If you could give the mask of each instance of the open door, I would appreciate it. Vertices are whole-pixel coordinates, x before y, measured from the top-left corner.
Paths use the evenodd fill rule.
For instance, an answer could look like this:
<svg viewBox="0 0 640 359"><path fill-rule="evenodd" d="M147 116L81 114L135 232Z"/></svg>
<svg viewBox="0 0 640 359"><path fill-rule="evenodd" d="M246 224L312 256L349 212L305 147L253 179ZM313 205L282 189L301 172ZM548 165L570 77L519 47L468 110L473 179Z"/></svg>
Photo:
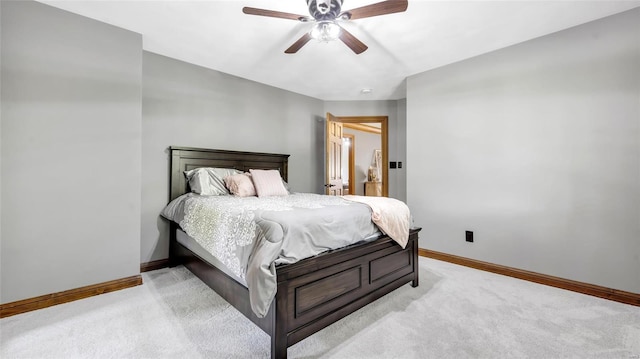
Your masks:
<svg viewBox="0 0 640 359"><path fill-rule="evenodd" d="M325 164L326 168L326 172L325 184L330 185L329 173L331 173L330 166L338 166L335 170L337 176L341 177L340 164L342 157L334 154L335 157L330 156L329 136L332 132L335 136L339 134L343 139L345 136L343 129L348 128L366 132L377 133L380 135L381 147L381 160L379 165L381 168L381 195L388 198L389 192L389 177L388 136L388 116L342 116L336 117L327 112L326 149ZM361 126L374 123L380 123L379 131L372 131L372 126ZM350 184L349 187L349 194L357 194L356 188ZM332 122L342 124L342 129L332 128ZM350 181L357 177L355 173L350 173L349 178ZM354 180L356 186L361 186L366 183L360 182ZM336 137L334 141L340 141ZM341 141L337 144L342 145Z"/></svg>
<svg viewBox="0 0 640 359"><path fill-rule="evenodd" d="M326 173L325 186L327 195L331 195L338 196L343 195L343 185L341 172L342 164L342 143L343 127L341 122L338 122L338 119L330 113L327 113L326 118L326 143L325 147L326 151L325 164L326 168L325 173Z"/></svg>

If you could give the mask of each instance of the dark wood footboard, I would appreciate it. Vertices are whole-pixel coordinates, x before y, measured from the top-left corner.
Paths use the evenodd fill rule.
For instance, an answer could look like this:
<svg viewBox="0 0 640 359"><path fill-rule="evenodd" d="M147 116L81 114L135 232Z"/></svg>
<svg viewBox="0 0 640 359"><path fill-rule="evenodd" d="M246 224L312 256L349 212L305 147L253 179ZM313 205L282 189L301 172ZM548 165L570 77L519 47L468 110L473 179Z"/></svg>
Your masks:
<svg viewBox="0 0 640 359"><path fill-rule="evenodd" d="M407 283L411 283L414 287L418 285L418 233L420 229L412 229L407 247L403 249L387 236L373 242L345 248L304 260L294 264L277 268L278 286L275 302L275 331L271 333L272 343L272 358L286 358L286 348L294 344Z"/></svg>
<svg viewBox="0 0 640 359"><path fill-rule="evenodd" d="M182 264L264 331L271 336L271 358L286 358L288 347L294 344L409 282L414 288L418 283L418 233L421 228L411 229L409 241L405 250L387 236L369 243L358 244L332 251L288 265L278 266L276 270L278 283L276 296L265 318L259 318L251 311L248 289L218 269L203 260L175 240L175 229L172 233L171 260L172 265Z"/></svg>

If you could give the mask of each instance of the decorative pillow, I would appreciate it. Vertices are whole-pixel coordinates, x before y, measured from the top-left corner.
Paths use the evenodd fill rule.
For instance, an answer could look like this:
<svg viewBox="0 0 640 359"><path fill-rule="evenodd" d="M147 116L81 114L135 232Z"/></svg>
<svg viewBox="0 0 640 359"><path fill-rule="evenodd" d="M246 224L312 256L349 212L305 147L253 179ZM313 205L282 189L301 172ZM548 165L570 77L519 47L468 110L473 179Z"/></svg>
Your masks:
<svg viewBox="0 0 640 359"><path fill-rule="evenodd" d="M242 197L256 196L256 191L254 185L252 181L249 173L243 173L241 174L237 174L230 176L225 177L224 180L226 186L232 194Z"/></svg>
<svg viewBox="0 0 640 359"><path fill-rule="evenodd" d="M275 196L284 196L289 194L283 183L283 181L278 170L258 170L250 169L250 171L252 178L258 197Z"/></svg>
<svg viewBox="0 0 640 359"><path fill-rule="evenodd" d="M222 178L243 172L234 169L224 168L206 168L204 167L184 172L188 181L192 192L203 195L228 195L229 193Z"/></svg>

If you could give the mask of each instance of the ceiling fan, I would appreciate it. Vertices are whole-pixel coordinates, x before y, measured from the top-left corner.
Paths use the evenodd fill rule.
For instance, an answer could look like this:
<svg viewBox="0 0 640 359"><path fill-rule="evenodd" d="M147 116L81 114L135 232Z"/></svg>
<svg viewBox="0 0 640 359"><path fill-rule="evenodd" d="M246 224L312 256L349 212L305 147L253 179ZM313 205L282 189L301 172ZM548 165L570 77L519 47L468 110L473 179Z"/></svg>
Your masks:
<svg viewBox="0 0 640 359"><path fill-rule="evenodd" d="M329 41L339 39L349 47L354 53L359 54L365 51L368 47L354 36L337 23L341 21L346 21L406 11L408 4L408 0L389 0L376 3L345 11L341 11L343 0L306 0L309 10L310 16L305 16L270 10L248 7L243 7L243 13L253 15L281 18L306 22L316 22L311 31L306 33L284 52L291 55L299 50L308 42L312 39L316 39L320 41Z"/></svg>

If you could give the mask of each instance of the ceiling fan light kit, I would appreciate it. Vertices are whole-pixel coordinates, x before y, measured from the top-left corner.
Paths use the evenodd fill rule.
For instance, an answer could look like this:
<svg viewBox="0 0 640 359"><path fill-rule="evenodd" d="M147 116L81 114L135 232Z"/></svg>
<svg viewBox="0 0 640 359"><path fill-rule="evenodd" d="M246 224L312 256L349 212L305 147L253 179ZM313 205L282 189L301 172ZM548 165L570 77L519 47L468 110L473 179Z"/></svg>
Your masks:
<svg viewBox="0 0 640 359"><path fill-rule="evenodd" d="M310 32L310 36L314 39L323 42L333 41L338 39L341 33L341 29L339 25L332 21L321 21L316 24Z"/></svg>
<svg viewBox="0 0 640 359"><path fill-rule="evenodd" d="M306 33L287 49L284 53L291 54L295 53L313 38L320 41L325 42L331 41L339 39L349 47L354 53L359 54L367 50L368 47L354 36L339 25L339 22L352 20L406 11L408 4L408 0L389 0L376 3L349 10L342 12L342 8L343 0L306 0L309 11L311 16L305 16L277 11L247 7L243 7L243 13L252 15L281 18L306 22L316 22L310 31Z"/></svg>

